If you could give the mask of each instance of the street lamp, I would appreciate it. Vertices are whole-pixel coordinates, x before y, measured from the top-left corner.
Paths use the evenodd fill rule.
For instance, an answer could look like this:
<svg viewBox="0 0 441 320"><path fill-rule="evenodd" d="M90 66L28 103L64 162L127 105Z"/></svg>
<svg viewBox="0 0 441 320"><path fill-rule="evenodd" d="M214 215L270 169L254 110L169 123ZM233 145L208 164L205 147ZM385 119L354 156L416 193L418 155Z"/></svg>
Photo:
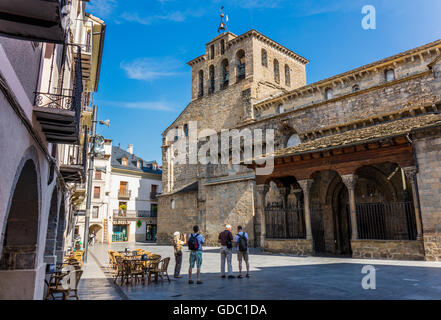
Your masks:
<svg viewBox="0 0 441 320"><path fill-rule="evenodd" d="M95 148L97 142L101 146L105 139L101 136L96 134L97 112L98 107L94 104L93 109L92 134L91 133L92 143L89 156L88 173L87 191L86 205L85 220L84 241L83 239L84 246L84 250L83 261L87 262L88 251L89 233L90 214L91 202L92 183L94 167L94 159L96 155ZM110 120L106 120L104 121L100 120L99 123L108 127L110 126Z"/></svg>

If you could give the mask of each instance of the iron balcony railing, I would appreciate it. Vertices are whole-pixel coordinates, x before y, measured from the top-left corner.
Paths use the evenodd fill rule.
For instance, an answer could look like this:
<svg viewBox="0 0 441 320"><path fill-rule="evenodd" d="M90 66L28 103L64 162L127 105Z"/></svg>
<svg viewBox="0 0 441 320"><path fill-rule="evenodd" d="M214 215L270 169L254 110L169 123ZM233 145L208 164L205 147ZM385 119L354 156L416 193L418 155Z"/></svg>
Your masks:
<svg viewBox="0 0 441 320"><path fill-rule="evenodd" d="M157 211L141 210L121 210L115 209L117 210L113 210L113 214L114 218L128 218L147 217L157 217Z"/></svg>
<svg viewBox="0 0 441 320"><path fill-rule="evenodd" d="M130 198L131 196L131 190L125 189L119 189L118 192L118 198Z"/></svg>
<svg viewBox="0 0 441 320"><path fill-rule="evenodd" d="M158 197L159 193L155 192L150 192L150 200L152 200L157 201L158 199Z"/></svg>
<svg viewBox="0 0 441 320"><path fill-rule="evenodd" d="M47 91L41 92L35 92L35 105L38 107L43 107L55 109L60 109L73 111L75 112L75 116L77 128L77 132L79 132L80 119L81 115L82 101L83 87L81 53L81 49L79 46L75 62L73 77L73 88L65 87L65 74L66 66L69 61L67 58L67 51L68 45L64 44L63 49L60 67L57 72L56 70L55 51L52 55L52 59L50 69L49 81L48 82ZM58 77L54 77L57 73ZM54 81L57 84L54 86Z"/></svg>

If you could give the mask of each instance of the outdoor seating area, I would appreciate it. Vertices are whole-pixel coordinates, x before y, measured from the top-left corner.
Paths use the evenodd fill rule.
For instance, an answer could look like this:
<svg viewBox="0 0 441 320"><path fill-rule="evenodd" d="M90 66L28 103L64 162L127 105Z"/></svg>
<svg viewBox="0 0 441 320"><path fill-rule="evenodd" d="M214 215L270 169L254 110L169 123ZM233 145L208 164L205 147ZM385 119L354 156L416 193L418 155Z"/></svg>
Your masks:
<svg viewBox="0 0 441 320"><path fill-rule="evenodd" d="M83 273L83 258L84 250L78 250L70 253L64 257L64 263L57 263L56 269L51 272L48 282L46 279L47 290L45 298L47 300L51 299L55 300L61 295L62 300L67 300L70 298L74 298L79 301L78 290L78 285Z"/></svg>
<svg viewBox="0 0 441 320"><path fill-rule="evenodd" d="M139 282L143 284L147 281L149 285L153 280L158 283L160 277L163 284L165 277L170 284L170 279L167 271L170 260L170 257L161 259L160 255L141 249L130 250L126 249L125 251L118 251L108 250L109 261L108 268L111 273L113 273L115 284L119 279L121 285L137 283Z"/></svg>

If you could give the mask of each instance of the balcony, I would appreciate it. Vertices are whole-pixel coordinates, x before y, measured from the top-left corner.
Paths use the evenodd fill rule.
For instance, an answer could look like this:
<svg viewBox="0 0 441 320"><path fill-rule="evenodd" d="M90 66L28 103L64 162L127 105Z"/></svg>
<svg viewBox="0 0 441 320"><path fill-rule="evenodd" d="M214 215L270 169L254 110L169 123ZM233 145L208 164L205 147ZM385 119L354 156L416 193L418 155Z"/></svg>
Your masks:
<svg viewBox="0 0 441 320"><path fill-rule="evenodd" d="M113 210L113 217L114 219L123 218L123 219L128 218L152 218L157 217L157 211L141 210Z"/></svg>
<svg viewBox="0 0 441 320"><path fill-rule="evenodd" d="M130 199L131 195L131 190L125 189L119 189L118 192L118 198L121 199Z"/></svg>
<svg viewBox="0 0 441 320"><path fill-rule="evenodd" d="M155 192L150 192L150 200L154 201L158 201L158 197L159 193Z"/></svg>
<svg viewBox="0 0 441 320"><path fill-rule="evenodd" d="M12 1L0 1L0 34L7 36L24 40L57 43L61 44L64 43L66 30L63 26L69 25L69 12L71 7L66 0L16 0Z"/></svg>
<svg viewBox="0 0 441 320"><path fill-rule="evenodd" d="M54 79L58 78L57 72L61 73L60 79L64 79L64 71L70 66L66 66L67 62L63 63L59 70L53 70L58 68L53 67L55 54L52 54L52 60L51 73L48 80L47 92L35 92L35 105L33 110L37 120L40 124L48 142L52 143L71 144L79 144L79 137L81 113L82 95L83 91L81 59L76 59L75 64L73 89L65 88L63 82ZM51 89L54 81L57 81L58 89Z"/></svg>
<svg viewBox="0 0 441 320"><path fill-rule="evenodd" d="M59 169L62 176L67 183L83 183L86 177L87 157L88 144L87 140L88 138L87 134L84 134L84 143L80 146L76 145L72 145L67 148L67 153L62 157Z"/></svg>

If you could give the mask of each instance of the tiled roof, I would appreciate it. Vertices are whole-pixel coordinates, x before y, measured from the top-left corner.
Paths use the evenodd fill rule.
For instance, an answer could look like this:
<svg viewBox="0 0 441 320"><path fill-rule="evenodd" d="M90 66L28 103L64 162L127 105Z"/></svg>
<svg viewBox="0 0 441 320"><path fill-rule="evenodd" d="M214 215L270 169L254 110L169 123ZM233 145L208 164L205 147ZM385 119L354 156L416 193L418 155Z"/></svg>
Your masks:
<svg viewBox="0 0 441 320"><path fill-rule="evenodd" d="M143 159L133 155L126 151L116 146L112 146L112 150L111 167L141 172L156 174L161 175L163 170L160 170L158 165L156 170L153 170L153 165L157 161L144 161ZM122 165L122 158L125 156L128 160L128 165L126 166ZM137 163L138 159L142 161L142 168L137 168Z"/></svg>
<svg viewBox="0 0 441 320"><path fill-rule="evenodd" d="M329 149L351 145L377 141L386 138L401 136L406 134L416 129L435 126L441 126L441 114L436 114L434 113L416 117L410 117L358 129L351 130L341 133L323 137L294 146L277 150L272 154L275 158L313 152L322 151Z"/></svg>

